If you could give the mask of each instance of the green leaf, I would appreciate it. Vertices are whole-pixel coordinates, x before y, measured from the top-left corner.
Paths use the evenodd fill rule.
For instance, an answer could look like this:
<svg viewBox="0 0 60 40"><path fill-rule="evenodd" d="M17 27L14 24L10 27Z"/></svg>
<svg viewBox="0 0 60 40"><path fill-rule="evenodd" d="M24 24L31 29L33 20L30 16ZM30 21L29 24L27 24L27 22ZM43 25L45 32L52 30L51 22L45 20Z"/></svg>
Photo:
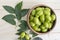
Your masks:
<svg viewBox="0 0 60 40"><path fill-rule="evenodd" d="M30 35L31 33L33 38L34 37L38 35L38 34L35 33L30 30Z"/></svg>
<svg viewBox="0 0 60 40"><path fill-rule="evenodd" d="M15 19L15 16L10 14L11 15L7 15L2 18L4 20L9 23L13 25L17 24L16 23L14 19Z"/></svg>
<svg viewBox="0 0 60 40"><path fill-rule="evenodd" d="M22 37L22 40L26 40L25 36L23 39Z"/></svg>
<svg viewBox="0 0 60 40"><path fill-rule="evenodd" d="M29 9L24 9L22 10L21 11L21 15L22 17L26 15L28 13Z"/></svg>
<svg viewBox="0 0 60 40"><path fill-rule="evenodd" d="M19 25L20 29L16 30L19 32L15 34L19 35L21 32L28 30L28 26L26 21L24 20L19 21L22 23Z"/></svg>
<svg viewBox="0 0 60 40"><path fill-rule="evenodd" d="M22 19L21 18L21 11L23 2L22 1L16 5L15 8L15 13L18 20Z"/></svg>
<svg viewBox="0 0 60 40"><path fill-rule="evenodd" d="M7 12L11 13L15 13L15 9L10 6L3 6L3 7Z"/></svg>
<svg viewBox="0 0 60 40"><path fill-rule="evenodd" d="M17 35L18 35L22 32L23 32L25 31L21 28L16 31L18 31Z"/></svg>
<svg viewBox="0 0 60 40"><path fill-rule="evenodd" d="M21 19L21 15L22 14L18 13L17 12L16 17L19 21Z"/></svg>
<svg viewBox="0 0 60 40"><path fill-rule="evenodd" d="M4 18L13 19L17 18L13 15L10 14L3 17Z"/></svg>
<svg viewBox="0 0 60 40"><path fill-rule="evenodd" d="M15 7L15 11L16 10L20 11L22 7L23 1L19 2Z"/></svg>
<svg viewBox="0 0 60 40"><path fill-rule="evenodd" d="M17 30L18 32L16 34L16 35L20 35L22 31L23 33L24 30L23 29L19 29Z"/></svg>
<svg viewBox="0 0 60 40"><path fill-rule="evenodd" d="M25 20L21 20L21 24L18 26L24 31L26 31L28 28L27 22Z"/></svg>

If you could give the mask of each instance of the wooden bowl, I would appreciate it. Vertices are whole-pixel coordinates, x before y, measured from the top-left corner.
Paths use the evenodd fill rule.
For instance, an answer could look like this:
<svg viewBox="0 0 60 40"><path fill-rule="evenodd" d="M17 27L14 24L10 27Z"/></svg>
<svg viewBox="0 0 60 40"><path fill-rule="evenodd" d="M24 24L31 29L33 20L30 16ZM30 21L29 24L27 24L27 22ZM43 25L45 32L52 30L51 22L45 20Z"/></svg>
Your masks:
<svg viewBox="0 0 60 40"><path fill-rule="evenodd" d="M33 10L38 7L45 7L43 8L47 7L50 8L52 13L50 14L54 13L56 17L56 15L55 12L52 10L53 9L48 6L39 4L40 5L36 5L29 10L27 14L28 14L27 17L27 21L28 25L31 30L32 31L37 34L42 34L43 33L44 34L49 32L54 28L56 23L56 18L55 21L53 23L52 28L48 30L49 31L42 33L44 32L37 32L33 29L32 28L29 22L29 18L32 11Z"/></svg>

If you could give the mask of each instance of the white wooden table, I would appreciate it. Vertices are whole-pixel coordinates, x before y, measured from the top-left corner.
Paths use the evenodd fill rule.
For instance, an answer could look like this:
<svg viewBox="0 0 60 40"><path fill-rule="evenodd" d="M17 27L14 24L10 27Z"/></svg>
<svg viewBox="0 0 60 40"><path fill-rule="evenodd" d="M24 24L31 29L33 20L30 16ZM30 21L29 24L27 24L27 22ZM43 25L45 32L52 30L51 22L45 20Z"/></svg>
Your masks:
<svg viewBox="0 0 60 40"><path fill-rule="evenodd" d="M54 29L50 32L46 34L38 35L40 37L44 39L42 40L60 40L60 0L23 0L24 4L23 2L23 8L30 8L34 6L35 5L39 4L43 4L49 6L53 9L56 14L57 18L57 21ZM4 10L5 9L1 6L6 5L8 5L13 7L19 2L21 1L19 0L0 0L0 40L17 40L17 38L18 36L14 34L18 31L14 28L16 27L8 23L1 19L2 17L8 14L8 12ZM25 17L25 19L26 19L26 18Z"/></svg>

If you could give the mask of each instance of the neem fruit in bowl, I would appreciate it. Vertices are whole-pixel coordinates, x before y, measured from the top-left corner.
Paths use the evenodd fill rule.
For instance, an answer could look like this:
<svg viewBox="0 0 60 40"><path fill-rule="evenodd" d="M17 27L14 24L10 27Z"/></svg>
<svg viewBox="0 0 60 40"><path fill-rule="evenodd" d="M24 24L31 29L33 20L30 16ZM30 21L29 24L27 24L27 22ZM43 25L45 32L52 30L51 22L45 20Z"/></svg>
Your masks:
<svg viewBox="0 0 60 40"><path fill-rule="evenodd" d="M56 16L54 12L50 7L43 5L40 5L36 6L29 10L28 15L28 24L30 29L34 32L38 34L42 33L46 33L53 29L56 22Z"/></svg>

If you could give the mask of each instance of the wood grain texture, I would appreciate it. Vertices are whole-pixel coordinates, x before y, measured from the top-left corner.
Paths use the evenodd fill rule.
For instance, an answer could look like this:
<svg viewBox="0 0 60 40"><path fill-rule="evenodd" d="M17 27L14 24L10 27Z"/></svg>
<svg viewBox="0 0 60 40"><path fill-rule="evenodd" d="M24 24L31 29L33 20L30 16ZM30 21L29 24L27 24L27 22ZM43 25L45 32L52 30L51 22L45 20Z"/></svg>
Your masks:
<svg viewBox="0 0 60 40"><path fill-rule="evenodd" d="M60 2L60 0L24 0L22 1L29 2L54 2L52 3L56 2Z"/></svg>
<svg viewBox="0 0 60 40"><path fill-rule="evenodd" d="M60 0L37 0L39 1L35 0L22 0L24 1L23 6L23 8L31 8L35 5L39 4L43 4L49 6L55 11L57 18L57 22L55 27L50 33L43 35L37 35L39 36L45 40L56 40L54 39L59 40L60 40L60 36L59 38L60 34ZM15 30L18 30L14 28L16 27L8 23L1 19L2 17L10 13L7 12L7 10L6 12L2 6L4 5L8 5L13 7L19 2L21 1L19 0L0 0L0 40L16 40L18 36L14 34L18 31ZM26 20L26 17L22 18ZM56 33L56 34L55 35L55 33ZM51 35L52 35L52 36L51 37ZM58 37L55 37L56 36ZM53 39L53 37L54 37L54 38Z"/></svg>

